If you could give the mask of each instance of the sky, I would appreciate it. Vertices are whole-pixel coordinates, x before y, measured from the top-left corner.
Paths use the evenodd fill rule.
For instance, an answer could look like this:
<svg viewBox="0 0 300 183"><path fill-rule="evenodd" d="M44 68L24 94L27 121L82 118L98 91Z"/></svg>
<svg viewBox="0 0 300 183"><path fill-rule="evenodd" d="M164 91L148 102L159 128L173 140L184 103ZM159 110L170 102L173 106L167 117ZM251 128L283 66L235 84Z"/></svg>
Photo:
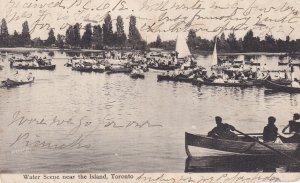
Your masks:
<svg viewBox="0 0 300 183"><path fill-rule="evenodd" d="M103 20L106 15L110 14L113 20L113 25L114 31L117 15L123 16L124 22L124 30L128 34L129 17L133 15L137 17L137 26L144 40L148 42L155 41L158 34L165 40L175 39L179 33L186 35L191 28L197 31L197 35L211 40L214 36L219 35L223 32L227 35L231 32L235 32L237 38L243 37L248 30L252 29L255 35L263 38L266 34L270 34L277 38L285 39L287 35L296 40L300 38L300 17L299 13L300 9L300 0L191 0L187 1L181 0L80 0L1 0L0 18L5 18L8 25L9 33L13 34L14 29L21 33L23 21L28 21L31 32L32 38L39 37L46 40L50 28L54 29L56 34L65 34L66 29L69 25L73 25L77 22L82 24L83 26L88 23L95 24L103 24Z"/></svg>

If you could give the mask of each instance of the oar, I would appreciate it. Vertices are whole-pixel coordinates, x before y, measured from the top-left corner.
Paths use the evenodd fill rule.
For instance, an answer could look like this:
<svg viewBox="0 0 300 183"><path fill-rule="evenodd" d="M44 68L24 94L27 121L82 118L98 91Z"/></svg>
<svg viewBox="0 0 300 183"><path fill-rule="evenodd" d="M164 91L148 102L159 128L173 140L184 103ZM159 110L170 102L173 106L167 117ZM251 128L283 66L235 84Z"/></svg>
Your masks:
<svg viewBox="0 0 300 183"><path fill-rule="evenodd" d="M236 129L234 129L235 131L245 136L254 140L258 143L270 149L274 152L276 152L276 153L285 157L298 163L300 163L300 161L297 159L293 157L281 152L266 144L262 142L261 142L258 140L240 131Z"/></svg>

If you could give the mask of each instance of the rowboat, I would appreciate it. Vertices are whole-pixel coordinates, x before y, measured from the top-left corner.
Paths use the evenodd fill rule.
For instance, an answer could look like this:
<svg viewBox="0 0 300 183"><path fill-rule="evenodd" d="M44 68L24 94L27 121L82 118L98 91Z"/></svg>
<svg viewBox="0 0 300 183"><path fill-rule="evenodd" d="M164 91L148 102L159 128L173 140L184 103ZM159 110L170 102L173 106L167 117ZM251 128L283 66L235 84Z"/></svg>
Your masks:
<svg viewBox="0 0 300 183"><path fill-rule="evenodd" d="M169 71L167 70L172 71L176 69L180 68L180 66L171 65L167 65L153 66L149 65L148 67L151 72L151 70L158 71Z"/></svg>
<svg viewBox="0 0 300 183"><path fill-rule="evenodd" d="M144 79L145 77L145 75L141 73L131 73L130 76L131 78L136 79L141 78L139 79Z"/></svg>
<svg viewBox="0 0 300 183"><path fill-rule="evenodd" d="M223 83L219 83L213 82L209 80L205 79L206 80L193 80L193 84L196 85L201 85L214 86L231 87L250 87L255 85L254 82L250 81L246 81L232 82L226 82L226 81Z"/></svg>
<svg viewBox="0 0 300 183"><path fill-rule="evenodd" d="M265 81L265 85L264 85L266 88L271 89L275 91L277 91L289 93L300 93L300 88L298 88L286 85L281 85L271 81L267 80Z"/></svg>
<svg viewBox="0 0 300 183"><path fill-rule="evenodd" d="M35 78L33 77L31 80L27 81L17 81L9 79L8 79L4 81L2 81L2 87L9 87L7 88L12 87L14 87L27 84L30 84L34 82Z"/></svg>
<svg viewBox="0 0 300 183"><path fill-rule="evenodd" d="M80 67L72 67L72 70L82 72L92 72L93 70L91 66L87 67L83 66L78 66Z"/></svg>
<svg viewBox="0 0 300 183"><path fill-rule="evenodd" d="M19 65L15 66L11 65L11 68L20 69L26 70L30 69L35 70L55 70L56 66L57 65L47 65L31 66L27 65L29 66L23 66Z"/></svg>
<svg viewBox="0 0 300 183"><path fill-rule="evenodd" d="M185 148L187 156L193 158L200 157L202 153L199 153L199 148L203 148L221 151L235 153L243 154L264 155L269 155L274 154L274 151L250 139L244 140L241 138L235 141L234 140L218 139L201 135L193 134L185 132ZM286 154L295 155L300 155L300 143L266 143L271 147L276 150ZM191 145L194 148L190 148Z"/></svg>
<svg viewBox="0 0 300 183"><path fill-rule="evenodd" d="M131 73L132 69L130 68L124 67L120 67L122 68L110 68L110 70L106 72L107 74L122 73Z"/></svg>
<svg viewBox="0 0 300 183"><path fill-rule="evenodd" d="M193 78L190 78L182 76L177 76L161 75L157 75L157 81L164 81L162 80L167 81L182 82L192 83L193 82Z"/></svg>

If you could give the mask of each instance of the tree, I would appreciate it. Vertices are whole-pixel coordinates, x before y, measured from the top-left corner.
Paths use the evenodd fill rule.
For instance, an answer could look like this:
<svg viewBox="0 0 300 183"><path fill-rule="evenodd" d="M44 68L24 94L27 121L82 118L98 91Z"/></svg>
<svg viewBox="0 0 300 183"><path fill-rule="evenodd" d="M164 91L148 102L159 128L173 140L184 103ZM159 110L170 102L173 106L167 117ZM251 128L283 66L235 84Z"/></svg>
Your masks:
<svg viewBox="0 0 300 183"><path fill-rule="evenodd" d="M62 37L59 33L57 36L56 45L57 47L62 48L63 48L64 44Z"/></svg>
<svg viewBox="0 0 300 183"><path fill-rule="evenodd" d="M117 44L122 46L124 45L127 38L126 39L126 35L124 31L124 25L123 20L121 16L119 16L117 17L116 28L117 28L116 35L116 42Z"/></svg>
<svg viewBox="0 0 300 183"><path fill-rule="evenodd" d="M231 52L238 52L240 50L239 47L238 43L235 36L234 32L233 32L229 34L227 40L229 47Z"/></svg>
<svg viewBox="0 0 300 183"><path fill-rule="evenodd" d="M194 49L196 45L196 40L197 36L196 35L196 31L192 29L190 29L188 34L188 38L187 43L189 47Z"/></svg>
<svg viewBox="0 0 300 183"><path fill-rule="evenodd" d="M141 37L141 36L136 26L136 18L135 16L131 16L130 18L129 27L129 33L128 38L129 36L129 42L133 47L133 48L137 46L140 41L142 40Z"/></svg>
<svg viewBox="0 0 300 183"><path fill-rule="evenodd" d="M12 40L11 41L13 46L16 47L23 45L22 44L20 38L20 36L16 30L15 29L13 36L12 35Z"/></svg>
<svg viewBox="0 0 300 183"><path fill-rule="evenodd" d="M22 25L22 31L21 35L22 43L23 46L31 44L31 42L28 23L26 20Z"/></svg>
<svg viewBox="0 0 300 183"><path fill-rule="evenodd" d="M156 47L160 48L162 45L162 41L160 37L160 35L158 35L155 43L155 47Z"/></svg>
<svg viewBox="0 0 300 183"><path fill-rule="evenodd" d="M98 49L102 49L103 47L102 29L100 25L96 25L93 27L92 42L93 46L94 44L94 48Z"/></svg>
<svg viewBox="0 0 300 183"><path fill-rule="evenodd" d="M0 42L1 42L0 44L3 46L8 46L9 44L9 36L6 20L4 19L2 19L0 34L0 39L1 37Z"/></svg>
<svg viewBox="0 0 300 183"><path fill-rule="evenodd" d="M90 23L88 24L86 24L85 29L85 31L82 38L82 47L86 48L90 48L92 43L92 28Z"/></svg>
<svg viewBox="0 0 300 183"><path fill-rule="evenodd" d="M276 51L277 44L276 46L275 40L272 35L268 35L268 33L265 37L265 41L263 45L264 46L264 50L262 51L266 51L271 52Z"/></svg>
<svg viewBox="0 0 300 183"><path fill-rule="evenodd" d="M229 47L230 48L228 43L225 38L225 34L223 32L220 37L219 39L218 37L218 40L219 50L224 52L229 51Z"/></svg>
<svg viewBox="0 0 300 183"><path fill-rule="evenodd" d="M55 44L56 40L53 29L50 29L50 30L48 34L48 39L46 41L46 45L48 46L52 46L50 45Z"/></svg>
<svg viewBox="0 0 300 183"><path fill-rule="evenodd" d="M66 43L72 46L74 46L74 39L75 41L74 36L75 38L74 34L74 30L73 26L69 26L69 27L66 31Z"/></svg>
<svg viewBox="0 0 300 183"><path fill-rule="evenodd" d="M76 23L73 28L74 34L74 41L73 46L79 46L81 42L80 28L81 28L80 24L78 23Z"/></svg>
<svg viewBox="0 0 300 183"><path fill-rule="evenodd" d="M113 42L114 42L113 37L112 22L110 14L109 14L105 17L104 22L104 23L102 27L103 31L103 41L104 45L106 45L111 46Z"/></svg>

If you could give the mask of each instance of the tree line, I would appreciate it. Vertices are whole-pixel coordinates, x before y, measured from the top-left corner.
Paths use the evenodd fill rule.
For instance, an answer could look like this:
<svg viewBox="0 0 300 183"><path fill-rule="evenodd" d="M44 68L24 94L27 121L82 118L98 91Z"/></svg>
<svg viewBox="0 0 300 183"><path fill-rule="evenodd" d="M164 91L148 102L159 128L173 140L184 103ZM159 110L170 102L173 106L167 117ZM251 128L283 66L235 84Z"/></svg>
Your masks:
<svg viewBox="0 0 300 183"><path fill-rule="evenodd" d="M163 41L158 34L156 41L149 43L149 45L143 40L139 31L136 26L136 16L130 16L129 23L129 32L126 36L124 29L124 22L122 17L118 16L116 20L116 30L114 33L111 15L109 13L105 18L102 27L100 24L96 25L86 24L83 28L82 24L77 23L74 25L70 25L67 29L65 35L59 34L55 37L54 29L50 29L48 33L48 37L45 41L38 38L31 39L31 37L28 23L26 20L22 25L22 30L20 34L15 30L12 36L9 34L7 24L5 19L2 18L0 30L0 47L48 47L69 48L101 49L114 48L121 49L125 48L145 50L147 47L154 47L169 50L174 50L176 42L175 40ZM204 39L196 35L196 30L190 30L188 34L187 43L189 47L192 51L212 51L216 40L217 40L217 48L219 52L280 52L295 53L300 51L300 40L292 40L287 35L285 40L280 39L276 39L271 35L266 34L263 40L259 37L255 37L252 30L248 31L243 38L237 39L234 32L230 33L226 38L224 33L213 40ZM81 37L81 29L85 29L83 34Z"/></svg>
<svg viewBox="0 0 300 183"><path fill-rule="evenodd" d="M287 35L285 40L280 39L276 39L271 35L266 34L263 40L259 37L255 37L252 30L248 31L243 38L237 39L234 32L230 33L226 39L224 32L219 36L213 40L204 39L196 35L196 31L190 30L188 34L187 41L189 48L193 51L212 51L214 47L215 41L216 39L217 43L217 48L219 52L240 52L238 53L247 52L280 52L295 53L300 51L300 40L292 40ZM169 50L175 50L176 41L173 40L169 41L162 41L158 34L156 41L149 43L150 47L162 48Z"/></svg>
<svg viewBox="0 0 300 183"><path fill-rule="evenodd" d="M55 37L54 29L50 29L48 33L48 37L45 41L38 38L31 39L28 23L26 20L23 24L22 31L20 34L15 30L13 35L9 35L6 20L2 19L1 25L0 40L0 47L48 47L69 48L100 49L104 49L113 47L120 49L127 48L136 49L140 49L145 50L147 45L146 41L144 41L136 26L136 16L130 16L129 23L129 31L128 38L126 34L125 35L123 18L120 16L117 17L116 22L116 30L117 31L113 32L113 28L111 16L108 14L105 18L102 27L100 24L92 26L90 23L86 24L83 28L82 24L77 23L74 25L70 25L67 29L65 35L59 34ZM85 29L83 34L81 37L81 29Z"/></svg>

